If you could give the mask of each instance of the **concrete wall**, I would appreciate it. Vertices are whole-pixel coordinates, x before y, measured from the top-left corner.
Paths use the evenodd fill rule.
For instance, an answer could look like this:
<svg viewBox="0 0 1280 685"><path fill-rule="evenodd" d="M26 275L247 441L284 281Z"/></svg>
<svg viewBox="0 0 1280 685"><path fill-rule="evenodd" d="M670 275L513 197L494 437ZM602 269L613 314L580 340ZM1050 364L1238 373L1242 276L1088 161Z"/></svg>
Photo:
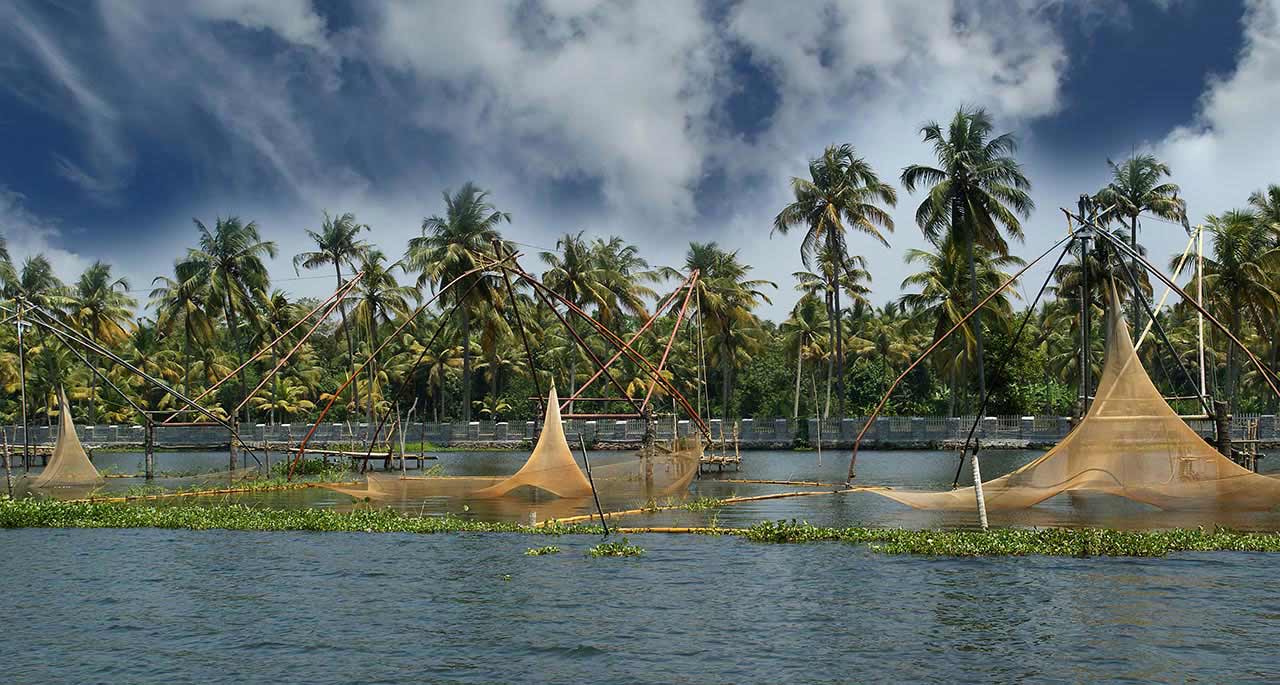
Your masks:
<svg viewBox="0 0 1280 685"><path fill-rule="evenodd" d="M929 446L966 438L973 421L972 417L912 417L890 416L878 418L865 434L864 446L885 448ZM516 443L537 438L540 421L416 423L407 426L407 441L426 441L442 447L484 443ZM1056 416L986 417L980 423L979 436L989 443L1009 446L1053 444L1066 435L1070 428L1069 418ZM709 423L713 438L737 439L744 448L790 447L797 434L797 422L786 418L728 420L710 419ZM643 438L644 428L641 420L609 420L589 421L578 419L564 421L570 443L576 443L580 433L590 443L634 443ZM230 436L224 428L208 426L157 426L156 435L158 446L219 448L227 444ZM138 425L77 426L82 442L92 445L141 445L145 429ZM241 426L241 435L248 441L269 441L276 444L296 444L311 428L310 424L285 424L270 426L261 424ZM822 421L822 445L835 447L851 445L867 420L864 416ZM373 429L367 424L334 424L322 424L312 439L313 443L363 442ZM1241 415L1232 422L1235 438L1243 438L1245 420L1259 421L1259 440L1280 442L1280 424L1274 415ZM669 439L674 431L683 437L696 432L690 421L680 421L675 427L669 418L657 420L658 439ZM56 427L31 426L32 443L52 443L56 438ZM1192 426L1204 436L1213 436L1212 421L1192 421ZM7 427L10 445L23 443L22 427ZM807 424L810 445L817 441L818 420L800 419Z"/></svg>

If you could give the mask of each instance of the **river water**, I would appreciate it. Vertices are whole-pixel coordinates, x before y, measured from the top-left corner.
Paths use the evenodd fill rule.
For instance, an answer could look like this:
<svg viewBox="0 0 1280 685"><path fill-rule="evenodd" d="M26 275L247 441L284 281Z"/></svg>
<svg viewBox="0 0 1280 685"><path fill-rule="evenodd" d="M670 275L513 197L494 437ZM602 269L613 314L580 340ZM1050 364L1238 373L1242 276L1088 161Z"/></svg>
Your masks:
<svg viewBox="0 0 1280 685"><path fill-rule="evenodd" d="M1280 601L1271 590L1272 556L1242 553L1180 554L1164 559L999 558L981 559L889 557L847 544L764 545L730 537L635 535L630 540L647 550L641 558L589 559L584 553L598 538L463 534L435 535L84 529L0 530L0 575L7 590L0 602L0 683L501 683L522 682L661 683L896 682L1275 681L1280 675L1273 648L1280 639ZM921 513L866 493L771 500L726 507L716 512L666 512L627 519L628 525L748 525L763 519L796 518L818 523L916 527L973 525L965 516ZM785 491L783 486L725 482L730 478L842 481L848 455L781 452L748 452L741 472L695 480L693 494L718 497ZM1074 503L1063 498L993 525L1195 526L1198 519L1130 506ZM955 473L954 455L932 452L880 452L860 456L858 481L924 489L946 487ZM522 454L441 453L442 469L456 474L509 473L520 465ZM239 498L259 506L369 507L337 492L316 489ZM159 470L188 472L222 466L225 455L160 453ZM393 502L405 511L485 516L483 502ZM983 461L985 473L1001 474L1035 457L1035 452L990 452ZM103 470L133 473L139 455L101 453L94 459ZM1235 516L1238 527L1280 529L1275 514ZM527 557L526 548L549 544L563 548L558 555ZM593 464L626 457L599 452ZM529 500L524 507L535 513L548 503Z"/></svg>
<svg viewBox="0 0 1280 685"><path fill-rule="evenodd" d="M726 537L633 535L647 553L639 558L588 559L583 551L597 539L578 535L549 539L515 535L436 535L83 530L0 530L0 575L7 583L0 611L7 633L0 645L0 681L16 683L588 683L1087 682L1262 682L1280 677L1273 646L1280 637L1280 603L1269 585L1275 557L1242 553L1180 554L1167 559L1045 558L946 559L880 556L864 548L836 543L777 546ZM559 555L526 557L526 547L559 544Z"/></svg>
<svg viewBox="0 0 1280 685"><path fill-rule="evenodd" d="M625 526L749 526L762 520L797 519L820 525L854 525L915 528L971 527L977 524L974 512L920 512L868 492L747 502L709 511L676 510L626 517ZM991 526L1086 526L1141 529L1221 525L1244 530L1280 530L1280 512L1168 512L1116 498L1071 498L1063 494L1028 510L990 513ZM693 482L688 497L745 497L779 492L823 490L812 486L791 487L771 484L739 483L734 480L794 480L842 484L848 471L848 451L801 452L785 451L744 451L741 471L708 474ZM569 500L517 496L495 500L470 500L440 497L382 501L377 504L417 515L452 514L488 520L536 521L593 513L595 503L589 498ZM866 451L859 454L856 483L922 490L948 490L958 469L955 453L935 451ZM446 475L503 475L515 472L528 456L522 452L479 451L475 452L441 452L433 463ZM279 507L331 507L341 509L376 506L330 490L310 489L219 498L257 505ZM157 472L188 473L226 468L227 454L210 452L158 452ZM1006 473L1041 455L1042 451L986 451L981 465L987 479ZM143 469L141 453L101 453L95 455L95 462L102 472L137 473ZM675 505L681 502L667 497L651 502L641 496L605 498L602 504L607 512L651 505ZM634 458L628 452L591 452L593 466ZM104 490L121 493L145 481L112 478ZM967 465L961 472L961 485L972 484ZM273 463L283 458L276 452Z"/></svg>

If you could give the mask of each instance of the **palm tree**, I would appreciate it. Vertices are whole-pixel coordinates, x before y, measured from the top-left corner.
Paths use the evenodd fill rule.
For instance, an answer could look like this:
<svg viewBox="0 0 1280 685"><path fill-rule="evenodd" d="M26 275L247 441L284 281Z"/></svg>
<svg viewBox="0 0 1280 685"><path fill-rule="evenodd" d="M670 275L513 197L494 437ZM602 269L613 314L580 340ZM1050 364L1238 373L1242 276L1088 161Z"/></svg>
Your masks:
<svg viewBox="0 0 1280 685"><path fill-rule="evenodd" d="M371 425L375 420L375 406L372 394L379 372L376 356L372 353L381 345L378 335L379 327L389 322L394 318L407 316L410 311L409 300L417 297L417 291L412 287L399 285L391 270L402 267L399 262L387 266L385 253L377 249L370 248L363 252L358 267L364 274L356 289L356 304L352 311L349 323L364 332L366 342L370 352L368 413Z"/></svg>
<svg viewBox="0 0 1280 685"><path fill-rule="evenodd" d="M1274 231L1278 239L1280 239L1280 185L1270 184L1265 190L1255 191L1249 197L1248 202L1260 223Z"/></svg>
<svg viewBox="0 0 1280 685"><path fill-rule="evenodd" d="M795 349L796 361L796 377L792 419L798 419L799 413L803 364L804 358L820 356L827 331L828 323L826 315L827 310L814 295L806 294L800 298L786 321L781 324L780 329L788 349Z"/></svg>
<svg viewBox="0 0 1280 685"><path fill-rule="evenodd" d="M828 324L830 328L829 340L836 340L839 336L842 349L847 336L836 334L845 328L843 319L838 330L836 323L836 293L833 284L838 284L839 288L848 298L854 314L868 307L870 290L866 284L871 281L871 276L866 267L866 258L860 255L846 256L841 264L837 254L826 246L819 249L817 260L818 272L802 271L792 273L798 281L797 289L814 296L822 295L825 300ZM835 354L827 354L826 401L823 416L829 418L833 381L835 374Z"/></svg>
<svg viewBox="0 0 1280 685"><path fill-rule="evenodd" d="M801 246L802 263L811 271L813 256L825 247L833 264L841 267L828 275L828 290L832 294L831 321L834 342L839 414L844 416L846 400L842 335L842 311L837 273L848 264L846 231L854 230L869 234L884 245L888 245L880 229L892 232L895 223L881 205L896 206L897 191L881 180L866 160L857 156L851 144L838 145L828 146L821 157L810 162L808 179L793 177L791 182L794 201L782 209L774 219L773 232L787 234L792 227L803 226L806 232Z"/></svg>
<svg viewBox="0 0 1280 685"><path fill-rule="evenodd" d="M503 222L510 223L510 214L499 211L490 203L487 192L468 181L456 193L444 192L445 216L433 215L422 220L422 236L412 238L409 242L404 261L406 267L420 273L418 287L429 283L434 290L445 286L493 256L493 241L501 239L498 227ZM444 300L447 305L458 304L463 339L462 402L463 420L471 421L471 316L479 302L493 298L498 291L495 278L478 272L458 282Z"/></svg>
<svg viewBox="0 0 1280 685"><path fill-rule="evenodd" d="M129 283L125 278L112 278L111 267L98 260L85 271L69 294L67 305L70 322L85 336L99 345L110 346L122 343L129 337L123 325L130 321L136 301L128 295ZM96 408L98 371L96 354L89 356L90 368L89 423L96 424Z"/></svg>
<svg viewBox="0 0 1280 685"><path fill-rule="evenodd" d="M566 300L588 312L594 310L597 319L607 321L612 315L612 306L616 299L616 293L609 287L622 279L620 275L610 271L579 233L575 234L566 234L557 240L555 247L560 252L542 252L540 257L549 268L542 274L543 283ZM572 353L568 355L569 398L576 393L576 364L579 354ZM569 413L573 413L573 403L568 406Z"/></svg>
<svg viewBox="0 0 1280 685"><path fill-rule="evenodd" d="M335 219L326 210L320 232L306 230L307 234L316 245L317 250L298 254L293 258L295 273L301 268L314 269L331 263L335 270L337 289L341 290L346 283L343 277L342 267L344 263L351 265L361 258L369 247L368 243L358 237L361 232L370 229L367 225L358 223L353 213L345 213ZM346 341L350 368L354 369L355 355L353 338L346 324L347 310L346 301L338 304L342 328L346 333ZM351 384L352 402L357 408L360 404L357 384Z"/></svg>
<svg viewBox="0 0 1280 685"><path fill-rule="evenodd" d="M1209 301L1229 323L1230 331L1239 338L1243 336L1243 318L1247 315L1253 318L1259 331L1263 330L1266 321L1280 313L1280 295L1277 291L1274 275L1280 271L1280 248L1276 247L1270 227L1261 223L1254 213L1243 210L1231 210L1219 216L1211 215L1206 218L1207 229L1213 240L1212 254L1204 257L1203 272L1204 290ZM1236 363L1236 349L1232 344L1228 347L1225 392L1234 412L1237 400L1239 370ZM1184 263L1183 272L1193 268Z"/></svg>
<svg viewBox="0 0 1280 685"><path fill-rule="evenodd" d="M1180 189L1175 183L1161 183L1162 178L1170 175L1170 168L1148 153L1134 156L1118 164L1108 159L1107 163L1112 173L1112 181L1095 195L1095 203L1101 207L1115 206L1114 215L1126 221L1130 244L1136 254L1138 247L1137 240L1140 214L1146 212L1163 219L1182 222L1186 226L1185 204L1178 196ZM1139 330L1141 309L1136 295L1131 301L1131 328L1135 331ZM1134 256L1131 269L1137 277L1145 280L1146 274Z"/></svg>
<svg viewBox="0 0 1280 685"><path fill-rule="evenodd" d="M263 258L276 256L277 251L275 242L262 240L255 222L243 223L238 217L216 218L213 230L208 229L199 219L192 219L199 233L199 247L188 250L187 261L192 262L191 268L198 279L209 284L209 308L222 310L240 365L244 364L244 341L240 331L239 313L244 313L253 323L258 319L255 304L264 299L270 281ZM241 368L239 375L242 397L249 395L245 373Z"/></svg>
<svg viewBox="0 0 1280 685"><path fill-rule="evenodd" d="M0 233L0 294L4 291L15 276L11 256L7 245L7 241L4 235Z"/></svg>
<svg viewBox="0 0 1280 685"><path fill-rule="evenodd" d="M200 270L195 263L188 261L177 261L174 266L174 278L159 276L153 280L153 288L150 294L151 303L157 310L157 328L166 335L172 334L174 327L180 322L182 326L183 342L183 362L182 389L184 394L190 394L191 378L191 345L194 340L206 344L214 338L213 320L207 315L203 306L209 299L209 284L198 277Z"/></svg>
<svg viewBox="0 0 1280 685"><path fill-rule="evenodd" d="M683 273L671 267L660 270L664 277L682 279L684 273L689 273L696 269L700 275L695 291L699 316L707 323L712 352L720 363L723 416L728 417L730 393L732 388L732 371L752 350L759 332L759 326L752 311L759 302L771 302L761 289L767 286L778 288L775 283L765 280L747 279L752 267L741 262L736 252L725 252L714 242L705 243L691 242L686 255Z"/></svg>
<svg viewBox="0 0 1280 685"><path fill-rule="evenodd" d="M901 180L907 191L914 193L917 187L930 187L929 193L916 210L916 221L926 237L935 244L942 244L950 232L966 249L971 292L970 310L979 302L978 275L975 252L981 247L996 255L1007 255L1009 251L1003 233L1022 241L1023 233L1019 217L1027 218L1035 207L1029 195L1030 183L1013 156L1018 143L1011 133L991 137L994 128L991 117L982 109L961 109L955 114L945 132L937 122L929 122L920 129L925 143L932 143L938 166L910 165L902 171ZM974 318L976 370L980 398L986 395L982 319L980 311Z"/></svg>
<svg viewBox="0 0 1280 685"><path fill-rule="evenodd" d="M921 270L906 277L899 286L905 291L912 288L918 291L905 293L899 301L914 317L932 324L931 340L938 339L962 320L970 308L972 290L968 272L967 251L950 237L933 251L912 249L907 252L906 264L921 264ZM970 322L960 329L962 337L953 342L955 354L939 357L943 362L938 371L949 376L951 383L949 415L953 415L958 387L956 382L961 359L975 359L977 337ZM1023 261L1015 256L994 254L980 247L974 257L979 283L984 290L994 290L1008 278L1005 268L1021 265ZM994 320L1007 322L1013 315L1011 301L1006 291L993 298L984 306L984 311L994 316Z"/></svg>

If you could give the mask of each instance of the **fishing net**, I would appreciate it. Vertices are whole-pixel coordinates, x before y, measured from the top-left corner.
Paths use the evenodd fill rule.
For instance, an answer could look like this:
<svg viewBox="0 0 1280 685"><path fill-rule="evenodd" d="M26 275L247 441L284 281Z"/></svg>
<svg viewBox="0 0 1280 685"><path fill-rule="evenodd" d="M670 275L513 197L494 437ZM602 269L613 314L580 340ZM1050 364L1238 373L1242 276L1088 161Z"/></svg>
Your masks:
<svg viewBox="0 0 1280 685"><path fill-rule="evenodd" d="M1166 402L1145 371L1135 351L1115 293L1110 292L1109 335L1104 367L1094 402L1083 420L1067 437L1041 457L1010 474L982 483L986 508L994 511L1027 508L1063 492L1115 495L1168 510L1268 510L1280 503L1280 480L1255 473L1231 461L1207 444ZM885 489L874 492L917 509L977 510L973 486L945 492L915 492Z"/></svg>
<svg viewBox="0 0 1280 685"><path fill-rule="evenodd" d="M472 493L475 498L499 497L523 486L531 486L563 498L591 496L592 486L575 461L564 434L556 389L551 386L541 433L531 455L524 465L513 475L493 485Z"/></svg>
<svg viewBox="0 0 1280 685"><path fill-rule="evenodd" d="M89 459L79 439L72 419L69 405L64 391L59 390L59 434L52 454L46 467L30 483L29 487L33 490L43 490L55 488L82 488L96 486L102 483L103 479Z"/></svg>
<svg viewBox="0 0 1280 685"><path fill-rule="evenodd" d="M485 500L508 498L517 493L532 490L566 500L585 500L592 496L592 481L601 498L625 501L683 494L696 475L703 448L699 438L686 438L627 456L620 461L593 467L590 480L575 460L564 434L556 392L552 387L548 400L543 429L531 455L518 471L510 476L403 476L369 473L364 488L330 484L324 487L361 499L407 501L446 497Z"/></svg>

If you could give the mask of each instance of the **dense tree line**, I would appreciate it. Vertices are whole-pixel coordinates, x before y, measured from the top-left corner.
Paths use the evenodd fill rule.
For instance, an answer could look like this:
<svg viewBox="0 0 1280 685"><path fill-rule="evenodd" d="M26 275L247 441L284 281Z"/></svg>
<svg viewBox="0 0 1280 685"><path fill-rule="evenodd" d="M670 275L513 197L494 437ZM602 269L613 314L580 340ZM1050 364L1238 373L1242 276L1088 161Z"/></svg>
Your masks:
<svg viewBox="0 0 1280 685"><path fill-rule="evenodd" d="M19 366L25 367L30 421L53 422L58 386L66 386L78 421L129 424L139 419L120 393L149 410L177 409L174 399L97 354L86 354L39 327L27 328L21 364L13 312L38 310L192 397L240 369L201 403L246 422L306 421L334 399L333 420L368 421L394 409L430 420L531 417L536 389L554 381L567 397L594 373L595 367L541 296L521 283L476 267L516 252L502 230L516 220L472 182L449 192L400 254L389 254L366 241L371 229L350 213L323 216L308 234L315 248L292 258L298 273L332 273L334 286L352 293L304 342L305 324L268 346L321 301L293 297L272 284L264 261L278 254L254 222L231 216L194 224L194 247L139 291L103 262L94 263L73 283L63 283L41 254L14 264L0 234L0 388L0 422L19 421ZM928 123L920 131L933 159L902 169L898 181L917 206L914 219L931 247L904 253L913 272L900 283L901 296L879 307L872 305L867 260L888 254L900 192L849 144L829 146L791 186L794 197L771 222L774 232L803 231L795 306L783 322L762 320L756 309L778 295L779 284L756 279L737 253L714 242L690 242L683 264L654 266L623 238L567 233L526 265L552 290L627 338L694 268L700 273L687 320L671 351L667 377L707 414L719 416L855 416L867 413L906 366L1024 263L1010 248L1024 239L1022 224L1035 210L1012 134L998 134L983 110L961 109L946 124ZM905 380L887 406L888 413L954 415L975 411L988 391L987 414L1075 412L1081 374L1081 281L1114 283L1130 304L1129 318L1137 331L1148 323L1130 281L1148 298L1153 288L1134 261L1096 240L1089 252L1064 261L1052 275L1050 291L1032 312L1013 287L1000 293ZM1275 371L1280 351L1280 185L1250 195L1244 208L1205 218L1205 305ZM1081 206L1139 253L1144 221L1158 230L1182 230L1190 223L1168 166L1145 154L1110 164L1111 183L1083 195ZM1181 302L1156 313L1177 353L1151 339L1141 350L1154 379L1169 396L1197 392L1179 365L1196 370L1196 312ZM1210 392L1244 411L1276 411L1275 399L1225 335L1209 328L1206 353ZM667 314L635 342L650 360L660 357L675 320ZM633 397L643 396L651 379L625 358L616 367L620 385ZM1097 379L1105 334L1101 324L1091 327L1092 375ZM570 322L603 359L613 352L583 322ZM1174 255L1169 265L1185 284L1194 278L1196 260ZM1103 288L1092 288L1088 304L1095 322L1103 322ZM853 254L851 236L872 237L874 253ZM402 327L421 302L438 292L443 296ZM621 411L626 403L584 406L581 411ZM535 360L531 368L517 321L521 321ZM667 413L671 404L658 387L657 408ZM1024 315L1031 321L1020 340L1013 337ZM357 377L338 398L332 394L358 369ZM292 351L280 373L262 381Z"/></svg>

